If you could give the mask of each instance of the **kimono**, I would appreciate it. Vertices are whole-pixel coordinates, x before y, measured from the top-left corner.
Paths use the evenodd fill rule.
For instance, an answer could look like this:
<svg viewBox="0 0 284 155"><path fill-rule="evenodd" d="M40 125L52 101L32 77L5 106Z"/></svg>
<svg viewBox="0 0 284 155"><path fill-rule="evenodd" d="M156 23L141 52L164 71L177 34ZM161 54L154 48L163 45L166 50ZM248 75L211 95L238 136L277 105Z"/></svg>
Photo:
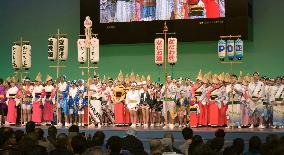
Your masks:
<svg viewBox="0 0 284 155"><path fill-rule="evenodd" d="M43 89L44 89L42 85L38 85L40 86L34 86L33 93L32 92L33 98L33 106L32 121L36 123L41 123L42 121L42 112L43 106L42 102L43 94Z"/></svg>
<svg viewBox="0 0 284 155"><path fill-rule="evenodd" d="M0 87L0 115L5 116L7 115L7 104L5 103L6 101L6 89L2 84Z"/></svg>
<svg viewBox="0 0 284 155"><path fill-rule="evenodd" d="M17 113L16 107L20 102L20 98L19 100L21 93L20 95L20 90L15 86L13 87L8 89L6 93L6 97L7 99L6 104L7 102L8 107L7 122L15 124L16 122L17 116L16 111Z"/></svg>
<svg viewBox="0 0 284 155"><path fill-rule="evenodd" d="M55 100L55 90L53 86L52 85L48 85L44 87L43 96L42 102L44 103L44 110L43 108L44 114L44 121L50 122L53 121L53 116Z"/></svg>

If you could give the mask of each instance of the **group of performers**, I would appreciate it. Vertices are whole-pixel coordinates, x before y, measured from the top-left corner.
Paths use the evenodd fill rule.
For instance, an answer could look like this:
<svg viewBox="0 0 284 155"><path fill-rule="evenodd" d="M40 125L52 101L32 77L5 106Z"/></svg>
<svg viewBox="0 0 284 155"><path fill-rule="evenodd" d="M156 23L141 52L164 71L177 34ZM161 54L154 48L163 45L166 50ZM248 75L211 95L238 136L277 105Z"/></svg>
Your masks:
<svg viewBox="0 0 284 155"><path fill-rule="evenodd" d="M119 22L144 21L160 20L183 19L206 18L214 18L225 17L225 4L224 0L100 0L100 23Z"/></svg>
<svg viewBox="0 0 284 155"><path fill-rule="evenodd" d="M222 126L233 127L248 127L253 128L257 126L260 128L270 127L277 128L284 128L284 77L278 77L274 79L262 77L256 72L251 76L248 74L244 76L240 73L239 76L222 73L218 74L207 73L203 76L200 70L195 82L192 81L188 78L176 80L167 75L165 84L152 83L149 74L146 78L133 73L124 76L120 71L117 80L102 78L101 80L97 75L85 81L81 79L77 81L67 81L65 76L61 76L57 82L48 75L43 83L39 73L33 82L26 77L21 84L14 77L4 81L0 79L0 116L1 124L14 125L20 116L24 126L27 121L33 121L39 124L49 125L55 124L59 127L63 126L68 127L73 124L92 127L111 126L152 127L158 127L171 128L188 126L193 127L205 127L209 126L214 127ZM17 107L21 107L21 116L17 112Z"/></svg>

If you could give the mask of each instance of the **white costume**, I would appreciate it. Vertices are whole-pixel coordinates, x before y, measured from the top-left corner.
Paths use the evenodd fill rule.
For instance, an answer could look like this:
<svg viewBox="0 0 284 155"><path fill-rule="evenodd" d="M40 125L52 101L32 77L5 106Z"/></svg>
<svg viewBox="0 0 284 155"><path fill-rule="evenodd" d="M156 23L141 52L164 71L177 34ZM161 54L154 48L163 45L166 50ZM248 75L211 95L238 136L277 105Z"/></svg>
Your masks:
<svg viewBox="0 0 284 155"><path fill-rule="evenodd" d="M103 114L102 109L101 99L102 95L101 88L101 84L99 83L97 84L91 84L90 87L90 91L91 95L90 100L89 111L91 122L95 121L95 122L99 123L101 122L102 112Z"/></svg>
<svg viewBox="0 0 284 155"><path fill-rule="evenodd" d="M129 90L126 95L126 99L125 101L126 105L129 110L138 110L138 108L140 100L140 96L138 91L136 90Z"/></svg>

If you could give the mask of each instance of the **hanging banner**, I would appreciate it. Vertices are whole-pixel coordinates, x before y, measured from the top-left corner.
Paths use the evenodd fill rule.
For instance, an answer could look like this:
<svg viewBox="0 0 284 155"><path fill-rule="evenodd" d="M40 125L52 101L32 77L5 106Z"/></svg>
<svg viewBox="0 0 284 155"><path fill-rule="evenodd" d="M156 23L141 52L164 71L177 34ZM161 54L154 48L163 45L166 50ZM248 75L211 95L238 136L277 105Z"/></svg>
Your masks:
<svg viewBox="0 0 284 155"><path fill-rule="evenodd" d="M225 61L224 60L226 56L226 41L224 40L219 40L218 43L218 56L221 61Z"/></svg>
<svg viewBox="0 0 284 155"><path fill-rule="evenodd" d="M155 63L158 65L162 65L164 61L164 39L162 38L156 38L154 42L155 46Z"/></svg>
<svg viewBox="0 0 284 155"><path fill-rule="evenodd" d="M13 45L12 48L12 67L15 69L20 69L22 67L22 63L21 59L22 55L21 46L17 45Z"/></svg>
<svg viewBox="0 0 284 155"><path fill-rule="evenodd" d="M82 64L84 64L87 60L87 51L85 39L78 39L77 43L78 53L78 62Z"/></svg>
<svg viewBox="0 0 284 155"><path fill-rule="evenodd" d="M23 45L22 48L22 65L24 69L28 69L31 68L31 45Z"/></svg>
<svg viewBox="0 0 284 155"><path fill-rule="evenodd" d="M177 38L168 38L168 62L171 64L175 64L177 61Z"/></svg>
<svg viewBox="0 0 284 155"><path fill-rule="evenodd" d="M243 41L241 39L237 39L236 41L235 39L235 50L236 54L235 52L235 57L239 60L241 60L243 57Z"/></svg>
<svg viewBox="0 0 284 155"><path fill-rule="evenodd" d="M234 40L227 40L227 49L226 47L227 52L227 56L229 60L233 60L235 55Z"/></svg>
<svg viewBox="0 0 284 155"><path fill-rule="evenodd" d="M62 38L64 37L60 38L58 41L59 45L59 56L58 54L59 58L58 59L62 61L66 61L68 57L68 39L66 38Z"/></svg>
<svg viewBox="0 0 284 155"><path fill-rule="evenodd" d="M99 39L95 38L92 38L91 40L90 55L90 61L93 63L98 63L99 61Z"/></svg>
<svg viewBox="0 0 284 155"><path fill-rule="evenodd" d="M55 38L49 38L48 41L48 60L54 61L56 59L57 55L57 39Z"/></svg>

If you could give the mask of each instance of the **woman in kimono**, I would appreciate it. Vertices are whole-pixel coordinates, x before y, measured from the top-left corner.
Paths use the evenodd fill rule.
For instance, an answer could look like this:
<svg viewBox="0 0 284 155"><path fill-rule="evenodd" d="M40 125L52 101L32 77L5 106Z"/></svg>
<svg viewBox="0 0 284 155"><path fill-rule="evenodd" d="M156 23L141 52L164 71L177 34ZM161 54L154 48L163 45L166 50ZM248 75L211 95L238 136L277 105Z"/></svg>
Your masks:
<svg viewBox="0 0 284 155"><path fill-rule="evenodd" d="M187 123L187 111L189 103L188 98L187 99L185 91L181 90L180 94L181 93L180 99L179 97L177 100L177 104L176 104L177 106L179 125L180 128L183 128Z"/></svg>
<svg viewBox="0 0 284 155"><path fill-rule="evenodd" d="M47 125L51 125L51 123L53 120L53 116L55 100L55 90L53 86L52 85L52 76L51 78L48 74L46 80L47 83L45 87L44 88L43 96L44 110L44 120L46 124Z"/></svg>
<svg viewBox="0 0 284 155"><path fill-rule="evenodd" d="M10 125L14 125L16 124L17 114L16 106L20 103L20 101L19 99L21 94L19 89L15 86L16 81L17 80L13 79L12 80L10 83L10 88L7 90L6 95L7 100L6 102L8 106L8 110L7 121L8 123L9 121Z"/></svg>
<svg viewBox="0 0 284 155"><path fill-rule="evenodd" d="M0 79L0 127L2 124L3 117L6 122L7 110L7 106L5 102L6 100L6 87L4 83L3 79Z"/></svg>
<svg viewBox="0 0 284 155"><path fill-rule="evenodd" d="M43 95L43 89L44 89L42 85L40 84L41 80L41 77L37 76L37 77L34 84L34 88L32 93L33 97L33 108L32 121L38 124L40 124L42 121L42 113L43 105L42 101Z"/></svg>

